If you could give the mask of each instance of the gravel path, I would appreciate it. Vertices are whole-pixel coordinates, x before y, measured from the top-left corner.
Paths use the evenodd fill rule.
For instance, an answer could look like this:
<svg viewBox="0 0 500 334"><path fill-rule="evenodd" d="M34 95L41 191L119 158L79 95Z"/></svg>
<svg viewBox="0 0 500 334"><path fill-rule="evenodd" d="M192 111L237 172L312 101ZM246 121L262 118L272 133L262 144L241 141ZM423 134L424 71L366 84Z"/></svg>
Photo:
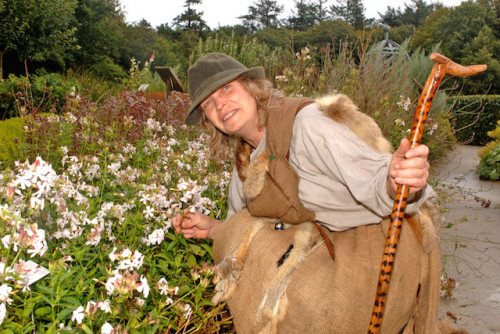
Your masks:
<svg viewBox="0 0 500 334"><path fill-rule="evenodd" d="M456 149L434 168L431 177L437 184L436 189L440 194L442 212L441 233L441 248L443 269L445 274L459 282L451 298L441 298L440 317L444 318L471 333L500 333L500 181L480 181L476 171L479 160L477 153L479 147L475 146L457 145Z"/></svg>

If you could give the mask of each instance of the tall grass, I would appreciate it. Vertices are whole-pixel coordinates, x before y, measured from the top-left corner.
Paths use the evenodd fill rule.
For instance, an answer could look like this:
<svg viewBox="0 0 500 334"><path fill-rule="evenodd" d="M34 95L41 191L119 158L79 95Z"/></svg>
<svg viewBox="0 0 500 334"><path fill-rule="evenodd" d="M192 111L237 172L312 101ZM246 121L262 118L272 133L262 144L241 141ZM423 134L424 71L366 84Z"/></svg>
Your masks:
<svg viewBox="0 0 500 334"><path fill-rule="evenodd" d="M78 84L78 90L80 94L95 102L100 102L111 96L115 96L121 93L123 89L123 85L116 81L106 79L89 70L80 68L75 70L71 69L66 72L64 76L68 80L76 80Z"/></svg>

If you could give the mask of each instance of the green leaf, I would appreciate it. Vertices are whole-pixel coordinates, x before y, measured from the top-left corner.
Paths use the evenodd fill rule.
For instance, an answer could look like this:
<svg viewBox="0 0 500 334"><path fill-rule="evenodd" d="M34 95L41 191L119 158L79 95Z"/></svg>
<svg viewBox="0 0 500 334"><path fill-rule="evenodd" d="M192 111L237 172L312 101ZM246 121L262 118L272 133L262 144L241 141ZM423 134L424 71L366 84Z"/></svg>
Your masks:
<svg viewBox="0 0 500 334"><path fill-rule="evenodd" d="M83 329L85 333L89 334L93 334L93 331L85 324L81 324L81 328Z"/></svg>
<svg viewBox="0 0 500 334"><path fill-rule="evenodd" d="M194 244L190 244L190 248L193 252L196 255L203 256L205 253L199 245Z"/></svg>
<svg viewBox="0 0 500 334"><path fill-rule="evenodd" d="M23 333L25 333L34 332L36 328L36 325L33 323L29 323L31 324L28 324L24 326L23 327Z"/></svg>
<svg viewBox="0 0 500 334"><path fill-rule="evenodd" d="M73 308L71 308L67 307L69 308L65 308L57 314L56 320L57 322L61 322L64 319L70 314L73 312Z"/></svg>
<svg viewBox="0 0 500 334"><path fill-rule="evenodd" d="M52 310L53 309L49 306L44 306L46 307L42 307L35 310L35 315L41 317L51 314Z"/></svg>
<svg viewBox="0 0 500 334"><path fill-rule="evenodd" d="M186 261L189 266L195 266L197 264L196 257L192 254L190 254L187 259L187 261Z"/></svg>
<svg viewBox="0 0 500 334"><path fill-rule="evenodd" d="M82 302L74 297L66 296L68 297L63 297L62 300L70 304L72 305L70 306L78 306L82 304Z"/></svg>

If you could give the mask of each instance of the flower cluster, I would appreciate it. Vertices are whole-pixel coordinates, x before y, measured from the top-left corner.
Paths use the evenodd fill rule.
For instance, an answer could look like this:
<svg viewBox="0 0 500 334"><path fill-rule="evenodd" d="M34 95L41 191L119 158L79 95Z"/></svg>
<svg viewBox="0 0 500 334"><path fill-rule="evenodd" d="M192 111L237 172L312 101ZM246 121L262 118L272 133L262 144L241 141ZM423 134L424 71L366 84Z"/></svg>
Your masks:
<svg viewBox="0 0 500 334"><path fill-rule="evenodd" d="M400 97L400 101L399 101L395 104L400 107L403 108L404 111L409 111L409 109L411 105L411 100L409 97L401 96Z"/></svg>
<svg viewBox="0 0 500 334"><path fill-rule="evenodd" d="M38 123L27 122L27 138L39 137L31 142L30 149L50 150L50 154L42 154L32 162L16 163L12 169L0 164L0 271L3 285L0 290L0 326L35 326L37 332L79 330L108 333L142 331L154 324L162 331L204 321L201 309L208 306L197 301L208 296L211 272L209 263L203 269L196 263L210 261L209 246L192 243L171 231L171 218L186 209L197 210L223 219L226 190L230 180L230 161L215 161L209 158L206 136L186 127L167 121L167 116L150 106L125 100L126 110L113 111L125 103L112 99L104 103L108 112L101 112L98 106L92 105L82 97L77 108L61 116L55 115L43 119L33 116ZM46 312L52 312L54 306L48 303L54 290L58 292L57 323L46 323ZM169 103L185 106L174 94ZM125 325L120 318L137 319Z"/></svg>
<svg viewBox="0 0 500 334"><path fill-rule="evenodd" d="M47 243L45 239L45 230L38 228L36 223L30 227L23 225L18 225L18 229L14 231L9 235L5 235L1 240L5 248L9 248L12 247L14 252L18 252L22 249L26 251L32 257L38 255L43 256L48 249Z"/></svg>

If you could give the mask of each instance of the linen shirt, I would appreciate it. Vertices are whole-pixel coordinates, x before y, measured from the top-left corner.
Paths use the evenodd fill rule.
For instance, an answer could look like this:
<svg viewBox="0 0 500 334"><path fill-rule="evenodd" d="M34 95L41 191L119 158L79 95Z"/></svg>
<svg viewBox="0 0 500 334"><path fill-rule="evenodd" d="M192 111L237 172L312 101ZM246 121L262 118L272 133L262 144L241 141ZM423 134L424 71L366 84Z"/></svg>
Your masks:
<svg viewBox="0 0 500 334"><path fill-rule="evenodd" d="M303 108L295 117L289 153L289 162L299 176L299 198L305 207L315 213L317 220L331 231L342 231L359 226L379 223L383 218L391 214L394 202L387 192L388 167L392 157L391 153L382 153L367 144L344 124L335 121L327 116L313 103ZM236 168L234 168L228 194L229 217L246 206L241 183ZM424 201L435 196L435 191L427 184L418 197L406 206L406 213L415 214ZM251 155L250 160L265 150L265 133L260 143Z"/></svg>

